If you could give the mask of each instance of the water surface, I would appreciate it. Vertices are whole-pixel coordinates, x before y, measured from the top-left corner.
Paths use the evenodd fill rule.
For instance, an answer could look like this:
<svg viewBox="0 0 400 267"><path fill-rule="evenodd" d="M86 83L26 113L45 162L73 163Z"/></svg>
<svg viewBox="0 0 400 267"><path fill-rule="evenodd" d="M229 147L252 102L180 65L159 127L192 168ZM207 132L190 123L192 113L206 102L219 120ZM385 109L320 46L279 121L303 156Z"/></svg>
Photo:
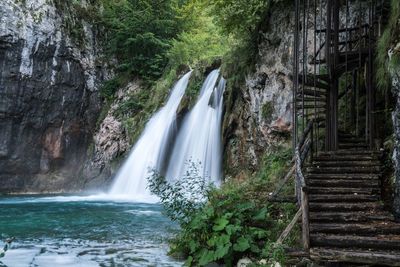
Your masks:
<svg viewBox="0 0 400 267"><path fill-rule="evenodd" d="M182 263L167 256L168 248L167 244L168 240L177 229L176 225L166 218L162 213L162 207L157 204L136 203L120 201L112 201L95 197L47 196L0 196L0 238L3 240L14 235L16 239L12 247L0 261L0 267L44 267L67 266L71 267L114 266L122 267L127 266L182 266ZM4 246L1 241L0 246Z"/></svg>

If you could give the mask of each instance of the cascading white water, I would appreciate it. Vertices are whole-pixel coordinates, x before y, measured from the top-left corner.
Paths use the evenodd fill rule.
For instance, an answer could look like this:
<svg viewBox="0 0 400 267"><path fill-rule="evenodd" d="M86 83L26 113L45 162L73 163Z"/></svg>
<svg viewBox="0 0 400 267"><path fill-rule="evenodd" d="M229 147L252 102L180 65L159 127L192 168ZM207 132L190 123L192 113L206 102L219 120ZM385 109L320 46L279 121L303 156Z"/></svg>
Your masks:
<svg viewBox="0 0 400 267"><path fill-rule="evenodd" d="M169 164L166 175L167 181L174 181L186 176L192 169L191 164L195 164L196 174L207 179L212 183L219 186L221 179L221 124L223 109L223 93L226 82L222 77L218 80L220 76L219 70L213 70L208 76L202 87L197 103L185 119L178 135Z"/></svg>
<svg viewBox="0 0 400 267"><path fill-rule="evenodd" d="M139 139L132 149L128 158L116 175L115 181L109 193L112 197L133 199L134 200L150 202L157 200L151 194L147 188L147 177L151 175L152 170L160 171L161 165L165 162L169 143L176 130L176 113L182 98L188 85L191 72L189 72L178 81L173 89L166 105L157 112L150 120L147 124L144 131Z"/></svg>

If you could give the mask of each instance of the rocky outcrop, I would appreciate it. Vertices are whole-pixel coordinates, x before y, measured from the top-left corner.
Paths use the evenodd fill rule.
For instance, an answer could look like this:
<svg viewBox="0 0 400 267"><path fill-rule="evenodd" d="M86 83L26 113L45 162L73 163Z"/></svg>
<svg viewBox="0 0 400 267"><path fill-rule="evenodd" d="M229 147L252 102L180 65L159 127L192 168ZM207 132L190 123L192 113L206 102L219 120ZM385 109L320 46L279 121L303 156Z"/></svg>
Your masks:
<svg viewBox="0 0 400 267"><path fill-rule="evenodd" d="M394 206L393 204L395 214L398 219L400 219L400 73L392 73L392 81L393 85L392 90L396 100L395 103L397 104L393 113L393 124L395 140L395 144L394 148L393 159L395 167L395 183Z"/></svg>
<svg viewBox="0 0 400 267"><path fill-rule="evenodd" d="M92 145L88 152L88 159L84 167L83 175L87 182L84 187L87 189L106 189L112 180L113 176L116 172L124 157L131 147L131 141L130 136L127 132L124 123L126 123L126 118L119 118L116 113L121 106L129 100L131 96L140 93L142 88L140 81L133 81L125 87L119 89L110 107L105 107L106 114L104 118L100 118L100 124L94 135Z"/></svg>
<svg viewBox="0 0 400 267"><path fill-rule="evenodd" d="M269 27L267 31L262 34L262 38L259 48L259 53L255 72L247 76L245 84L240 89L233 105L232 111L226 114L225 133L226 140L225 151L225 168L228 175L236 176L245 171L254 172L260 163L262 156L272 143L276 144L287 140L291 130L292 111L291 107L292 83L289 76L292 70L291 64L293 36L287 29L294 28L291 8L282 9L278 7L272 11L268 23Z"/></svg>
<svg viewBox="0 0 400 267"><path fill-rule="evenodd" d="M101 104L97 89L106 74L103 65L98 58L99 54L95 28L81 18L73 17L75 13L68 4L60 5L60 1L38 0L1 0L0 6L0 191L64 191L79 188L82 183L79 176L94 129ZM81 37L78 41L73 35L79 30ZM75 21L79 21L79 25L67 25ZM60 11L60 6L67 9ZM75 33L70 32L71 27Z"/></svg>

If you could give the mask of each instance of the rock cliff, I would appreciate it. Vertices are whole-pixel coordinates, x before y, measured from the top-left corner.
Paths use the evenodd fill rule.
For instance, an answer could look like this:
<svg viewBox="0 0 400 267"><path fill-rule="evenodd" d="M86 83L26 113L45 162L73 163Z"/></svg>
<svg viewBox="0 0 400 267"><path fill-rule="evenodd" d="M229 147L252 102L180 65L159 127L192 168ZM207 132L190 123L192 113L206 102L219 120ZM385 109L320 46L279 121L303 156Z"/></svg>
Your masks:
<svg viewBox="0 0 400 267"><path fill-rule="evenodd" d="M80 187L79 173L86 155L87 147L91 141L101 103L97 89L99 84L107 74L99 58L100 53L96 35L97 30L82 18L73 17L75 13L70 2L41 0L1 0L0 5L0 179L0 191L53 191L72 190ZM80 7L85 8L84 0Z"/></svg>
<svg viewBox="0 0 400 267"><path fill-rule="evenodd" d="M259 50L255 71L247 75L245 83L240 89L233 105L230 114L226 114L225 141L225 164L228 175L241 177L245 172L250 173L257 170L263 155L272 143L286 142L290 136L292 115L291 113L292 83L289 77L291 70L293 35L286 30L293 28L293 11L289 8L283 9L278 5L271 12L267 22L268 28L261 35Z"/></svg>

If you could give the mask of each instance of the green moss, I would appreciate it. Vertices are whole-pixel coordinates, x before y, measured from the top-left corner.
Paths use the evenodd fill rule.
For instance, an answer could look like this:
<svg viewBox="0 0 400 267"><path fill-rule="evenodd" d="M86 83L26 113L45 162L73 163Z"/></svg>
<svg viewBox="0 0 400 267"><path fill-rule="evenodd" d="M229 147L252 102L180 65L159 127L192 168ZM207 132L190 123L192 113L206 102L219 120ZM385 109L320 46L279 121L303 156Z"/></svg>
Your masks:
<svg viewBox="0 0 400 267"><path fill-rule="evenodd" d="M264 156L260 168L256 176L263 180L267 180L275 184L277 180L278 180L283 176L290 166L291 159L292 155L291 147L288 145L283 144L283 145L274 146L270 148L268 152Z"/></svg>
<svg viewBox="0 0 400 267"><path fill-rule="evenodd" d="M267 101L269 102L264 103L261 108L261 112L262 118L267 120L270 121L272 120L272 117L274 110L273 102L271 101Z"/></svg>
<svg viewBox="0 0 400 267"><path fill-rule="evenodd" d="M117 117L121 121L131 144L137 141L137 140L151 116L157 110L164 104L173 85L178 78L177 70L170 70L164 74L162 78L155 82L151 85L147 84L143 84L140 89L125 97L123 101L119 103L113 115ZM128 81L122 81L122 77L115 80L110 80L106 88L103 87L104 93L108 98L110 103L114 99L115 93L118 88L125 85Z"/></svg>

